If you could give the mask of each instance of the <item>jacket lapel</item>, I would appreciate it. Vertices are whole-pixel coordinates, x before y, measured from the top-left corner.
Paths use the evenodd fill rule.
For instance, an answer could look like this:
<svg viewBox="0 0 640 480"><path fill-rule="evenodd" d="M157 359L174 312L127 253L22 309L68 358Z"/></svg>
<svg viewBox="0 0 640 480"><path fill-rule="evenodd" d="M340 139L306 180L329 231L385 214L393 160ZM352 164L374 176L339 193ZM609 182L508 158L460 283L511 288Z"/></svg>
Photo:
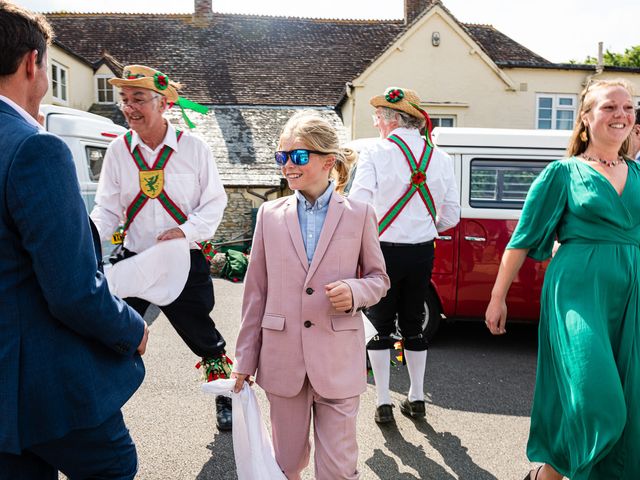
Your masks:
<svg viewBox="0 0 640 480"><path fill-rule="evenodd" d="M331 196L327 214L314 254L307 276L307 281L312 277L326 252L334 232L344 211L344 198L340 194L333 192Z"/></svg>
<svg viewBox="0 0 640 480"><path fill-rule="evenodd" d="M297 213L297 198L292 194L285 204L286 205L285 214L285 219L288 230L295 249L305 271L308 271L309 267L306 252L305 250L300 226Z"/></svg>

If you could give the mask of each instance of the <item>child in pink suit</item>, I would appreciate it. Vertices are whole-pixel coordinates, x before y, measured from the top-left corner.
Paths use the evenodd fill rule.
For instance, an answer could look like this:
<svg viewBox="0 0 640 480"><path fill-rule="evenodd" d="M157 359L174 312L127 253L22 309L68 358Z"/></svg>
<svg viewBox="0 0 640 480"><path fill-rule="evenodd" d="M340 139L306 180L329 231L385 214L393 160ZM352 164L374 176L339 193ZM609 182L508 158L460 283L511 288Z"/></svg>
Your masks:
<svg viewBox="0 0 640 480"><path fill-rule="evenodd" d="M390 286L379 244L376 219L373 209L368 204L348 200L335 191L342 189L348 178L349 164L333 127L318 115L302 112L293 116L284 127L275 158L295 195L264 203L259 210L250 261L245 281L241 328L236 345L236 362L232 378L236 378L236 392L257 371L256 381L266 391L269 402L275 455L279 465L289 480L299 480L301 471L308 465L310 449L310 422L313 417L315 442L315 477L319 480L358 479L357 461L356 422L360 396L366 388L365 342L361 309L378 302Z"/></svg>

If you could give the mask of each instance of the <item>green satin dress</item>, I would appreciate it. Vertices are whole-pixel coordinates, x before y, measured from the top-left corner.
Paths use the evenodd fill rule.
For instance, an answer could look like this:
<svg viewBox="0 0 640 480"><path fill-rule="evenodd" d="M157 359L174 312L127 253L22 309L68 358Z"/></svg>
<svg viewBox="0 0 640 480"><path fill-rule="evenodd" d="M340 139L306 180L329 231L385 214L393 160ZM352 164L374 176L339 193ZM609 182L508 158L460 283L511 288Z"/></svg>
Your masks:
<svg viewBox="0 0 640 480"><path fill-rule="evenodd" d="M531 461L547 463L572 480L617 479L640 480L640 315L639 282L640 258L640 164L628 160L628 176L623 192L619 195L607 179L589 165L573 157L553 162L545 168L531 187L518 225L507 248L529 248L529 256L537 260L549 259L556 234L561 245L546 271L541 299L537 374L527 454Z"/></svg>

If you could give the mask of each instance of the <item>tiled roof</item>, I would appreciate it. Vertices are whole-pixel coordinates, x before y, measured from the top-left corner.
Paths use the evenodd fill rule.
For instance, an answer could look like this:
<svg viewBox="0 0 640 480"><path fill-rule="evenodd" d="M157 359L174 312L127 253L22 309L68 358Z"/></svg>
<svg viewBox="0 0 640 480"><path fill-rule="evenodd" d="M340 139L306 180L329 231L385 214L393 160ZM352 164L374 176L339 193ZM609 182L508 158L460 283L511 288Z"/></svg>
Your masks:
<svg viewBox="0 0 640 480"><path fill-rule="evenodd" d="M207 20L195 21L192 15L51 13L46 15L54 28L58 39L63 45L95 64L101 60L105 52L122 64L140 63L155 67L184 84L183 96L200 103L222 105L336 106L344 91L344 85L366 69L406 27L402 20L335 20L224 14L213 13ZM496 63L505 62L541 65L548 62L491 27L484 25L466 25L470 34Z"/></svg>
<svg viewBox="0 0 640 480"><path fill-rule="evenodd" d="M146 64L157 68L185 85L183 96L200 103L230 105L305 105L334 106L343 92L345 83L354 77L354 73L362 71L370 62L404 26L402 21L387 22L327 20L214 14L207 24L194 23L191 15L65 14L46 14L61 42L92 62L98 61L105 50L122 64Z"/></svg>
<svg viewBox="0 0 640 480"><path fill-rule="evenodd" d="M501 66L511 64L518 64L521 66L539 66L554 67L555 64L538 55L505 35L490 25L476 24L462 24L470 36L476 40L487 54L497 65Z"/></svg>

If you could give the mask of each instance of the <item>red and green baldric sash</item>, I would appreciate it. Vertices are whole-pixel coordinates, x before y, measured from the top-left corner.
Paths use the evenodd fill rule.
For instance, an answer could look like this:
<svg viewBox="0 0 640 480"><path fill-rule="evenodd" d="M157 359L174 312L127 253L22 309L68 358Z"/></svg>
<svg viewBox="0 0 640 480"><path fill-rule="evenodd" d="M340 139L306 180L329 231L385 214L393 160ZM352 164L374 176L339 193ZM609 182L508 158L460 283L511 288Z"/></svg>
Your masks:
<svg viewBox="0 0 640 480"><path fill-rule="evenodd" d="M182 211L170 198L164 190L164 169L172 155L173 151L169 146L164 145L151 168L147 166L137 146L131 151L132 135L131 129L124 136L125 143L139 171L140 191L126 210L126 217L122 232L117 232L123 238L131 224L149 200L157 198L170 216L180 225L186 222L188 217ZM206 258L210 260L213 256L213 248L209 240L198 244ZM183 132L176 129L177 142L181 139Z"/></svg>
<svg viewBox="0 0 640 480"><path fill-rule="evenodd" d="M426 182L426 173L432 157L433 147L431 143L426 140L419 164L416 160L412 152L402 138L396 135L392 135L386 138L400 148L411 170L410 186L404 194L391 207L379 222L379 235L381 235L393 222L408 203L414 194L418 193L435 225L436 219L436 211L435 204Z"/></svg>

